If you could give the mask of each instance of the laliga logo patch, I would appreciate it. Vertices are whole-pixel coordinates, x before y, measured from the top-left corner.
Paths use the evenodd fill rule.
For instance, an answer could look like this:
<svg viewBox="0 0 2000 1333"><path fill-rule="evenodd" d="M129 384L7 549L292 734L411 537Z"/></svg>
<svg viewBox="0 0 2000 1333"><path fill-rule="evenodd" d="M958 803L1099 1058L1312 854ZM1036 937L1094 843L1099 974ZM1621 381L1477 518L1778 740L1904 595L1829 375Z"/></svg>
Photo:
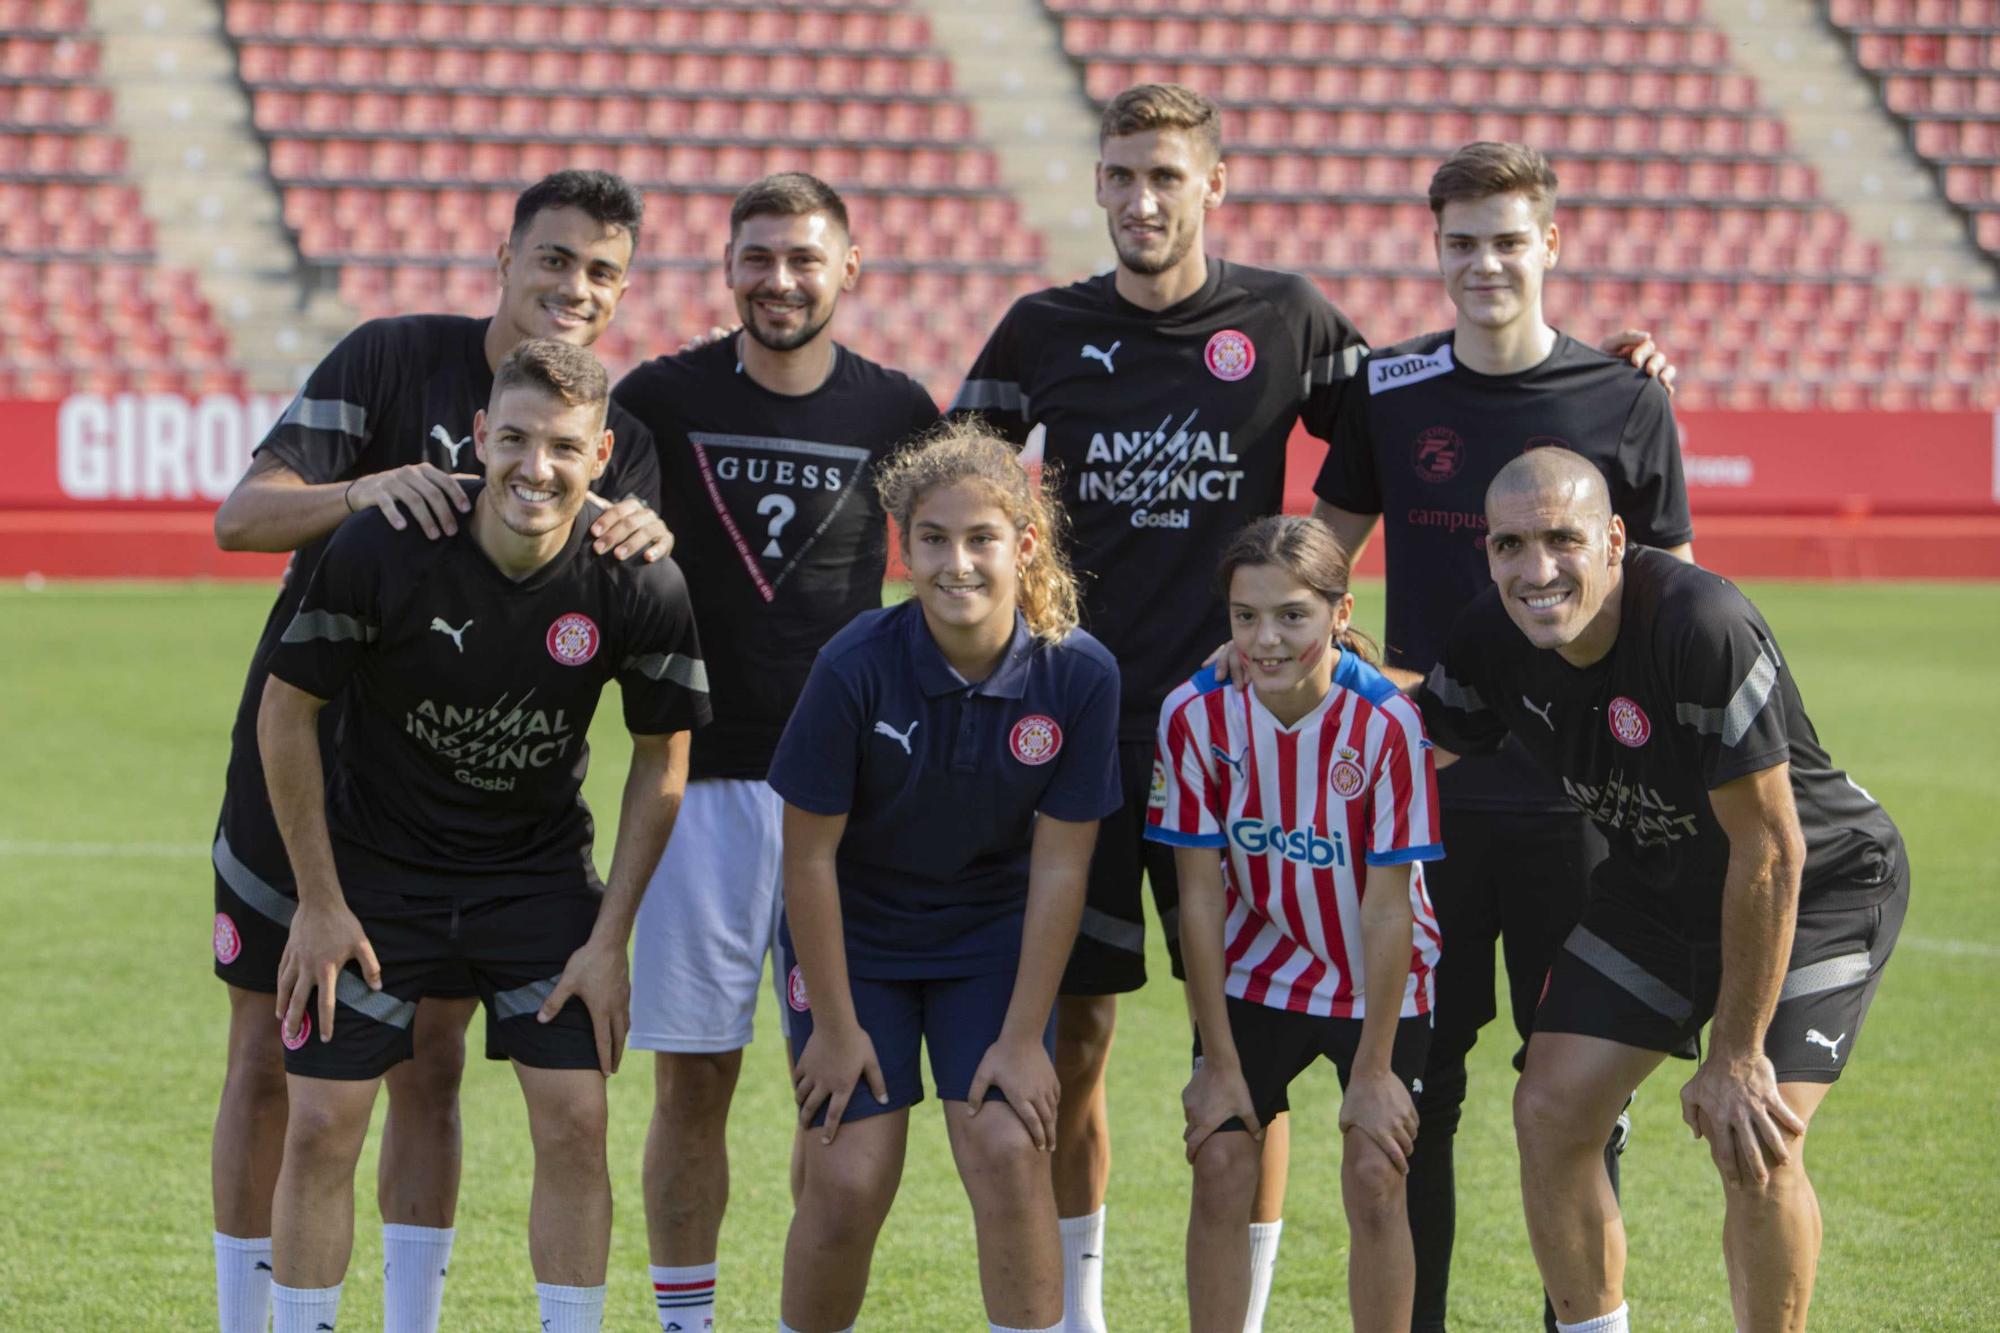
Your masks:
<svg viewBox="0 0 2000 1333"><path fill-rule="evenodd" d="M551 656L558 662L567 666L580 666L591 660L597 653L600 641L599 629L589 617L581 613L572 612L560 616L551 626L546 637L546 646Z"/></svg>
<svg viewBox="0 0 2000 1333"><path fill-rule="evenodd" d="M240 934L232 919L225 913L216 913L213 927L213 949L216 960L225 965L232 963L240 956L242 945Z"/></svg>
<svg viewBox="0 0 2000 1333"><path fill-rule="evenodd" d="M284 1032L283 1019L279 1019L282 1042L286 1049L295 1051L303 1047L309 1039L312 1027L310 1013L301 1014L300 1024L296 1033L288 1035Z"/></svg>
<svg viewBox="0 0 2000 1333"><path fill-rule="evenodd" d="M1062 742L1062 733L1058 724L1047 715L1033 714L1021 718L1014 726L1010 734L1010 748L1016 760L1031 766L1039 766L1052 760L1059 753Z"/></svg>
<svg viewBox="0 0 2000 1333"><path fill-rule="evenodd" d="M1257 360L1254 345L1246 334L1234 329L1225 329L1214 334L1206 345L1204 356L1206 366L1213 375L1226 382L1240 381L1251 373Z"/></svg>
<svg viewBox="0 0 2000 1333"><path fill-rule="evenodd" d="M1151 784L1148 804L1150 809L1163 810L1168 806L1168 786L1166 769L1163 760L1156 758L1152 770Z"/></svg>
<svg viewBox="0 0 2000 1333"><path fill-rule="evenodd" d="M793 1010L802 1013L810 1012L810 1004L805 982L800 968L796 963L790 971L787 982L787 1000Z"/></svg>
<svg viewBox="0 0 2000 1333"><path fill-rule="evenodd" d="M1618 696L1612 701L1608 710L1608 722L1611 733L1620 743L1632 748L1643 746L1651 736L1650 719L1636 702L1625 696Z"/></svg>
<svg viewBox="0 0 2000 1333"><path fill-rule="evenodd" d="M1358 764L1343 758L1332 767L1330 775L1330 784L1334 792L1344 799L1351 800L1361 793L1365 785L1365 776Z"/></svg>

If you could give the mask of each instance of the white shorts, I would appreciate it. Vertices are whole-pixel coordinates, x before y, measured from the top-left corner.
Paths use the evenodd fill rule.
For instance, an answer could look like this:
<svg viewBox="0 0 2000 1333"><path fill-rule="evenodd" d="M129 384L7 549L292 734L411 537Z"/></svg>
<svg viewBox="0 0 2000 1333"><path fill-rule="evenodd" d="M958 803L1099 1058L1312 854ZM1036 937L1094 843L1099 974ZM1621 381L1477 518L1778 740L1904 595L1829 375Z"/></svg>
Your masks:
<svg viewBox="0 0 2000 1333"><path fill-rule="evenodd" d="M738 779L705 779L688 783L674 829L636 917L629 1047L676 1053L713 1053L737 1050L749 1045L765 955L772 953L775 988L777 928L782 910L781 835L783 801L765 781Z"/></svg>

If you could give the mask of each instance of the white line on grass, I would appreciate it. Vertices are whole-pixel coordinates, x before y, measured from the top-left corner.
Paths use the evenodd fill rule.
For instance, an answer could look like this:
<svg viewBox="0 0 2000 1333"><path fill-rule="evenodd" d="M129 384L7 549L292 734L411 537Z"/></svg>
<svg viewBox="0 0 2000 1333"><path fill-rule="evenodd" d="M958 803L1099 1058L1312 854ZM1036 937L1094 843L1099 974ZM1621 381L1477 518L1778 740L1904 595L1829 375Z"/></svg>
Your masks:
<svg viewBox="0 0 2000 1333"><path fill-rule="evenodd" d="M202 844L178 842L61 842L0 839L0 857L38 857L104 859L132 859L206 857L210 849Z"/></svg>
<svg viewBox="0 0 2000 1333"><path fill-rule="evenodd" d="M2000 945L1978 940L1964 939L1940 939L1907 935L1900 938L1898 947L1910 947L1925 952L1988 959L2000 959Z"/></svg>

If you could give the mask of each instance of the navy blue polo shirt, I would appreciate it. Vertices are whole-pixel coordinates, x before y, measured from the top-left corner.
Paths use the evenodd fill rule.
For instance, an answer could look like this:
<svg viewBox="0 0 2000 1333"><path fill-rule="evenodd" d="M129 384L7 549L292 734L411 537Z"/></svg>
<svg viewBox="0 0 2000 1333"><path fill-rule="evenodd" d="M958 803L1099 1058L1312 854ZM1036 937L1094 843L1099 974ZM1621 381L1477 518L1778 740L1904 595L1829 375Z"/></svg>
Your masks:
<svg viewBox="0 0 2000 1333"><path fill-rule="evenodd" d="M836 864L850 972L879 979L955 977L1014 969L1018 961L1035 814L1079 822L1102 819L1122 805L1116 747L1120 689L1117 664L1103 645L1079 629L1055 646L1034 637L1017 614L1015 633L999 666L983 681L971 685L948 664L914 600L858 616L821 650L772 760L768 781L785 801L811 813L849 816Z"/></svg>

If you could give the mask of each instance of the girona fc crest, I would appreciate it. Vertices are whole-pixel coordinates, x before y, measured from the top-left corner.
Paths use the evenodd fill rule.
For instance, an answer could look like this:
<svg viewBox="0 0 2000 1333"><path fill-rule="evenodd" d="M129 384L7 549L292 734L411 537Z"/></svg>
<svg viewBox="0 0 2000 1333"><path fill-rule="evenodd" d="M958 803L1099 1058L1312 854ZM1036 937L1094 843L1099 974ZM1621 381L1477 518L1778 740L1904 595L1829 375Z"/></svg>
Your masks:
<svg viewBox="0 0 2000 1333"><path fill-rule="evenodd" d="M573 612L562 615L551 625L546 638L546 645L552 657L560 663L569 666L580 666L591 660L597 653L600 642L600 632L594 622L582 613Z"/></svg>
<svg viewBox="0 0 2000 1333"><path fill-rule="evenodd" d="M1343 799L1351 800L1360 794L1365 784L1365 777L1359 765L1349 760L1342 759L1333 766L1330 773L1330 784L1333 791Z"/></svg>
<svg viewBox="0 0 2000 1333"><path fill-rule="evenodd" d="M282 1042L286 1049L294 1051L298 1050L306 1044L310 1036L312 1028L310 1012L301 1015L299 1026L296 1033L287 1035L284 1031L282 1018L279 1019Z"/></svg>
<svg viewBox="0 0 2000 1333"><path fill-rule="evenodd" d="M216 913L213 927L213 949L216 960L225 965L232 963L240 956L242 945L240 934L231 917L225 913Z"/></svg>
<svg viewBox="0 0 2000 1333"><path fill-rule="evenodd" d="M1225 329L1214 334L1206 345L1204 356L1206 366L1217 378L1227 382L1239 381L1249 375L1254 368L1256 357L1254 345L1247 335L1236 329Z"/></svg>
<svg viewBox="0 0 2000 1333"><path fill-rule="evenodd" d="M1047 715L1033 714L1021 718L1014 726L1010 735L1010 749L1017 760L1032 767L1046 764L1058 755L1062 742L1062 733L1058 724Z"/></svg>
<svg viewBox="0 0 2000 1333"><path fill-rule="evenodd" d="M790 970L786 988L787 1000L793 1010L802 1013L809 1012L810 1006L806 984L799 966L795 964Z"/></svg>
<svg viewBox="0 0 2000 1333"><path fill-rule="evenodd" d="M1612 701L1608 710L1608 722L1611 733L1620 743L1632 748L1642 747L1651 736L1650 719L1636 702L1625 696L1618 696Z"/></svg>

